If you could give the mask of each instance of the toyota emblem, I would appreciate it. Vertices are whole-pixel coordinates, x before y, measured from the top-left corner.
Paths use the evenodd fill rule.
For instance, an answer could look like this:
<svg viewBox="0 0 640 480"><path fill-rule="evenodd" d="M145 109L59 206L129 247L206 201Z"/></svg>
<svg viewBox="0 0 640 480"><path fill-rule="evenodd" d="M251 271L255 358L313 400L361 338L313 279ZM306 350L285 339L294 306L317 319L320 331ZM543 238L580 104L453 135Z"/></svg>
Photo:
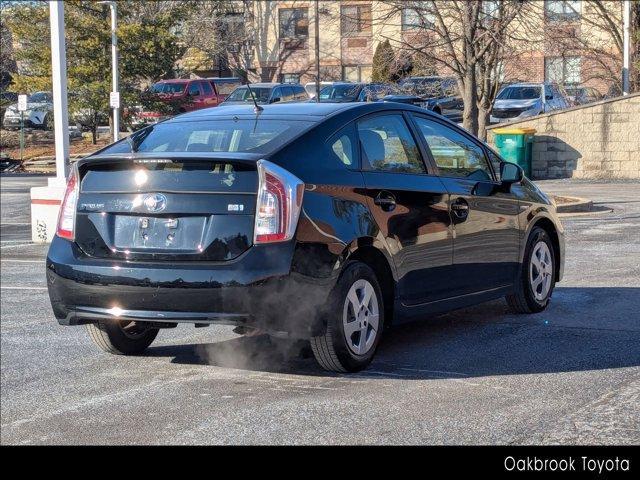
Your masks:
<svg viewBox="0 0 640 480"><path fill-rule="evenodd" d="M151 194L145 197L143 203L145 207L148 212L155 213L163 211L166 207L167 200L166 196L160 193L154 193L156 194Z"/></svg>

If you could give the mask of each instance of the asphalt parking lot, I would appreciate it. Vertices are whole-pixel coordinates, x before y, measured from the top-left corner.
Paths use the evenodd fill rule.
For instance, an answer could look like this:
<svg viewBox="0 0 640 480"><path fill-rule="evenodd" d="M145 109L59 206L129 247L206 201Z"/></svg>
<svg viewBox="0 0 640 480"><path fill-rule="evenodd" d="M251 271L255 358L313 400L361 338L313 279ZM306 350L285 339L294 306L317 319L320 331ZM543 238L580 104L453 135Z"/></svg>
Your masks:
<svg viewBox="0 0 640 480"><path fill-rule="evenodd" d="M613 213L563 219L567 232L566 274L546 312L530 316L510 316L501 300L392 330L386 337L371 368L357 375L326 374L309 358L300 357L282 344L271 345L263 337L240 337L225 325L197 329L186 325L162 332L144 357L115 357L96 350L82 327L58 327L51 310L46 291L44 264L46 246L30 245L29 187L47 183L44 177L6 176L1 177L1 314L0 318L1 364L0 440L2 444L137 444L344 444L377 443L400 444L640 444L640 183L540 182L546 191L591 198L614 209Z"/></svg>

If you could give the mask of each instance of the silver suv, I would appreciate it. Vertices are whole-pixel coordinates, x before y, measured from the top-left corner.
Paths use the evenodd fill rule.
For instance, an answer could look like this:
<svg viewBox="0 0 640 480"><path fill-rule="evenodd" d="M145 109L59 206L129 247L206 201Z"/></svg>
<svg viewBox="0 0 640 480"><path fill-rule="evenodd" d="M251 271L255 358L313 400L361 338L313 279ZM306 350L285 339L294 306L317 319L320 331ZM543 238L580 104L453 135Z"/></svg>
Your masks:
<svg viewBox="0 0 640 480"><path fill-rule="evenodd" d="M548 83L519 83L506 86L500 90L494 102L490 118L491 123L510 121L537 115L551 111L567 108L570 104L565 96L560 90L556 84Z"/></svg>

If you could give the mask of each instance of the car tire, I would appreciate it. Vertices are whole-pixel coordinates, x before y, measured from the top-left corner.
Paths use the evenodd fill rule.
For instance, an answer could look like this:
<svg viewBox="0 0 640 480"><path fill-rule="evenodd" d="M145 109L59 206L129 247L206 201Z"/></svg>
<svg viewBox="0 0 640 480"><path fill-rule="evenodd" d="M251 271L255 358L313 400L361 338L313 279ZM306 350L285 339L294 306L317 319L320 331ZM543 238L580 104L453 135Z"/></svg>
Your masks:
<svg viewBox="0 0 640 480"><path fill-rule="evenodd" d="M364 369L371 363L382 335L384 324L384 306L382 293L375 274L371 268L362 262L353 261L346 265L329 300L329 309L326 314L326 329L323 335L312 337L310 341L312 351L317 362L325 370L337 372L354 372Z"/></svg>
<svg viewBox="0 0 640 480"><path fill-rule="evenodd" d="M86 325L90 337L97 346L105 352L117 355L134 355L142 353L155 339L159 330L158 328L145 327L143 324L130 321L99 320L95 323L91 323Z"/></svg>
<svg viewBox="0 0 640 480"><path fill-rule="evenodd" d="M47 113L44 118L42 124L42 126L43 130L47 130L48 131L53 130L54 126L54 121L53 117L51 113Z"/></svg>
<svg viewBox="0 0 640 480"><path fill-rule="evenodd" d="M523 262L520 266L514 293L506 296L506 300L510 309L514 313L536 313L545 310L551 297L555 284L556 273L555 252L550 236L545 230L539 227L534 227L528 239Z"/></svg>

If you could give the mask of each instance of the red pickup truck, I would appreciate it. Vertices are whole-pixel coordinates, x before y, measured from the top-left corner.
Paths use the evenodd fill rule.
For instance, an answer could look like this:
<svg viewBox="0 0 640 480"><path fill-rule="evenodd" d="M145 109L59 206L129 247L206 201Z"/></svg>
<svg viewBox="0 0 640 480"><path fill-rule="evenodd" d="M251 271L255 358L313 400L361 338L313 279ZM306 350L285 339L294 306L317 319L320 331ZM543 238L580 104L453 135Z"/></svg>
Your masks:
<svg viewBox="0 0 640 480"><path fill-rule="evenodd" d="M174 105L177 113L181 113L219 105L229 95L228 87L231 83L241 85L240 79L234 78L213 78L211 79L175 79L159 81L150 87L150 92L157 95L160 101ZM154 123L166 117L159 112L141 110L135 115L137 123Z"/></svg>

